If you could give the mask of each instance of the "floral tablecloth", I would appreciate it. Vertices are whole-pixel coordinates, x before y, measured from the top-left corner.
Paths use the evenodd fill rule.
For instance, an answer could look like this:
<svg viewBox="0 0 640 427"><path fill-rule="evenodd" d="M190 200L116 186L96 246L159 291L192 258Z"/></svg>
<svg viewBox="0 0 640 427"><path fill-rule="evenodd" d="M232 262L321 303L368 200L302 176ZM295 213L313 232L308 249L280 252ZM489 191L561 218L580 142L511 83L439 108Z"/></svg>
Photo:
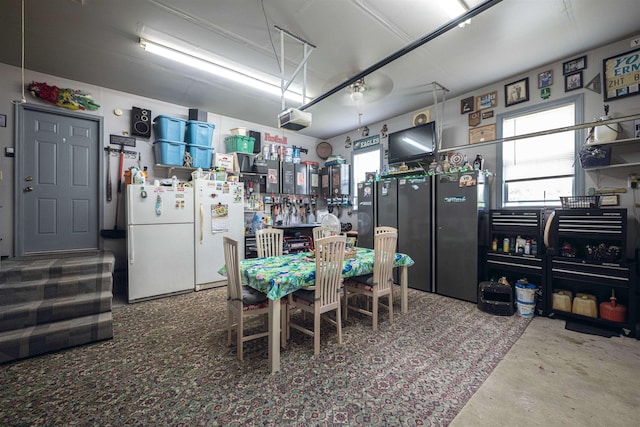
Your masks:
<svg viewBox="0 0 640 427"><path fill-rule="evenodd" d="M299 253L273 257L246 259L241 261L240 267L243 281L253 288L259 290L267 295L269 299L276 300L306 286L312 286L315 281L315 260L311 258L309 252L301 252ZM369 274L373 272L374 258L374 250L365 248L356 248L355 257L344 260L343 277L345 278ZM396 252L394 267L412 266L414 262L408 255ZM218 272L226 276L226 267L222 267Z"/></svg>

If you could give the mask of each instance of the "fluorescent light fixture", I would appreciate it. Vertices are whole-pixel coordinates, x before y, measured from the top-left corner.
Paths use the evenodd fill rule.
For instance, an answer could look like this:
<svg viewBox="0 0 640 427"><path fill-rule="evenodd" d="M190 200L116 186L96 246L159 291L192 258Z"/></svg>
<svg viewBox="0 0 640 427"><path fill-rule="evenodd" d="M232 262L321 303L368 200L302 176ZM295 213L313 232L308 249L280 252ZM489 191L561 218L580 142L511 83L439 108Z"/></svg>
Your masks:
<svg viewBox="0 0 640 427"><path fill-rule="evenodd" d="M467 12L468 8L462 4L459 0L444 0L440 2L440 3L444 9L447 14L453 19L457 18ZM469 19L464 22L459 24L458 27L463 27L472 21Z"/></svg>
<svg viewBox="0 0 640 427"><path fill-rule="evenodd" d="M166 45L146 39L140 37L140 47L149 52L180 63L212 74L280 97L282 93L280 84L280 80L268 75L264 75L233 65L229 62L211 58L197 52ZM304 101L301 94L289 90L283 95L286 99L293 102L298 102L301 106Z"/></svg>

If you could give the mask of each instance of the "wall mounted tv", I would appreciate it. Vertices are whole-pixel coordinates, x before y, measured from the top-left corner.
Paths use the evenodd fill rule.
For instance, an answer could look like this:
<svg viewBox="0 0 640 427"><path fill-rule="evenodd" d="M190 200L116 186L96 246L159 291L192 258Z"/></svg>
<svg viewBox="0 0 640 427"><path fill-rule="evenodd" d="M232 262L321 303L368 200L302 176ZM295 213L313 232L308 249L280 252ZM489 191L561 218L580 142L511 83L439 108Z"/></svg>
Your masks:
<svg viewBox="0 0 640 427"><path fill-rule="evenodd" d="M435 122L433 121L425 124L390 133L388 137L389 164L408 162L419 161L436 154L436 133Z"/></svg>

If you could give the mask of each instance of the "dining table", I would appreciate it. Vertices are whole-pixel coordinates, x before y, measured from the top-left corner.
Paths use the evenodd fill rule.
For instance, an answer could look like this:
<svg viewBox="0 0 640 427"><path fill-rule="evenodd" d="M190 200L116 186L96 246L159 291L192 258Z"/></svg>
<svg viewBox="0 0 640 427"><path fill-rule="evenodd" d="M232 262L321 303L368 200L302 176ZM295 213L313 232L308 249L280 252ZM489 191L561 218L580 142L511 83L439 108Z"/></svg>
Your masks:
<svg viewBox="0 0 640 427"><path fill-rule="evenodd" d="M312 252L299 252L273 257L243 259L240 263L241 276L244 284L262 292L268 297L269 303L268 365L271 373L279 372L280 368L280 349L281 299L298 290L315 284L315 273L316 265ZM347 278L372 274L374 265L374 250L366 248L354 247L352 251L347 252L344 261L342 274L343 278ZM395 253L394 267L398 268L400 286L401 290L401 311L404 315L408 310L408 268L415 263L408 255L401 253ZM222 275L226 275L226 265L217 271Z"/></svg>

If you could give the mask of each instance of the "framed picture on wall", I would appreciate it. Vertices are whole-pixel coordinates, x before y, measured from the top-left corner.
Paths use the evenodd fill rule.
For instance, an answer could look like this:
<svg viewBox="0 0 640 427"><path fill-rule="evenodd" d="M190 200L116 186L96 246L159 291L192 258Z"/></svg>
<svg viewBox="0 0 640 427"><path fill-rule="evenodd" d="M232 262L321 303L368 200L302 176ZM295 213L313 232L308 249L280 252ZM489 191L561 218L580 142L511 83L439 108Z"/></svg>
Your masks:
<svg viewBox="0 0 640 427"><path fill-rule="evenodd" d="M553 72L552 70L548 70L538 74L538 88L542 89L543 88L551 86L553 83Z"/></svg>
<svg viewBox="0 0 640 427"><path fill-rule="evenodd" d="M575 90L583 87L583 72L579 71L565 76L565 92Z"/></svg>
<svg viewBox="0 0 640 427"><path fill-rule="evenodd" d="M523 79L510 83L504 86L505 92L505 104L507 107L513 105L530 100L529 99L529 81L528 77Z"/></svg>
<svg viewBox="0 0 640 427"><path fill-rule="evenodd" d="M2 114L0 114L0 127L6 127L6 115Z"/></svg>
<svg viewBox="0 0 640 427"><path fill-rule="evenodd" d="M603 60L604 88L604 101L607 101L633 95L640 94L640 48L607 58Z"/></svg>
<svg viewBox="0 0 640 427"><path fill-rule="evenodd" d="M489 124L491 125L482 126L475 128L469 129L469 143L471 144L495 140L496 136L496 124Z"/></svg>
<svg viewBox="0 0 640 427"><path fill-rule="evenodd" d="M461 100L461 114L465 114L474 111L474 97L472 96Z"/></svg>
<svg viewBox="0 0 640 427"><path fill-rule="evenodd" d="M493 108L497 106L497 91L493 91L476 97L476 111L480 111L480 110L489 108Z"/></svg>
<svg viewBox="0 0 640 427"><path fill-rule="evenodd" d="M581 57L577 58L563 63L563 74L565 75L573 73L582 70L586 68L586 55Z"/></svg>

